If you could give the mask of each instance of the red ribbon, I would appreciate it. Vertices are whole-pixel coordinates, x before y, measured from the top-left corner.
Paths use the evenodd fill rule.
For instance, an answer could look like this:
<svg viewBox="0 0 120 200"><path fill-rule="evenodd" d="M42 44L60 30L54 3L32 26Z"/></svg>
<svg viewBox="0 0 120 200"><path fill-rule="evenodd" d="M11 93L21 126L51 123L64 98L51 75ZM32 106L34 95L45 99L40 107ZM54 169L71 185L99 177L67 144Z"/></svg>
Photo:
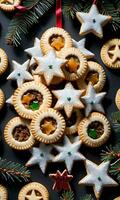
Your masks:
<svg viewBox="0 0 120 200"><path fill-rule="evenodd" d="M56 0L56 27L62 28L62 0Z"/></svg>

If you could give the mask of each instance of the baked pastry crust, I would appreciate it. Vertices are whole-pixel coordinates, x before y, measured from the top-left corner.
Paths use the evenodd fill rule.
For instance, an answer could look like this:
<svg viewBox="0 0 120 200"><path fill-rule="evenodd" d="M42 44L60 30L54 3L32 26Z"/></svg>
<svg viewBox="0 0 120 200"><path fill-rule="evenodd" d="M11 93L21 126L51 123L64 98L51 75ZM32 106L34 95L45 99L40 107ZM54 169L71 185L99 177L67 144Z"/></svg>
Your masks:
<svg viewBox="0 0 120 200"><path fill-rule="evenodd" d="M4 50L0 48L0 75L2 75L6 70L8 66L8 59L7 55Z"/></svg>

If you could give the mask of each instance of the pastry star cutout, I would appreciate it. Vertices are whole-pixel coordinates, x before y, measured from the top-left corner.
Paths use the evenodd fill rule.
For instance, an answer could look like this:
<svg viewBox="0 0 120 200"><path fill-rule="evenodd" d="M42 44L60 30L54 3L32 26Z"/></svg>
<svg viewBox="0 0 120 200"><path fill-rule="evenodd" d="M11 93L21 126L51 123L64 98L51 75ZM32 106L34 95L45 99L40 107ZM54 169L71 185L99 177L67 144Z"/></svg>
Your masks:
<svg viewBox="0 0 120 200"><path fill-rule="evenodd" d="M96 93L96 92L92 84L90 83L89 83L86 93L86 95L82 97L81 97L83 101L86 105L85 112L86 117L88 117L88 116L91 112L92 111L96 111L104 113L104 110L102 104L101 106L101 102L106 94L106 92Z"/></svg>
<svg viewBox="0 0 120 200"><path fill-rule="evenodd" d="M51 174L49 175L55 182L52 189L57 191L61 191L62 189L65 190L70 190L71 188L69 184L69 182L73 177L73 176L68 174L67 170L65 170L61 173L58 169L57 172L55 174Z"/></svg>
<svg viewBox="0 0 120 200"><path fill-rule="evenodd" d="M32 190L31 194L25 196L25 198L27 198L29 200L43 200L43 197L37 196L36 195L35 190Z"/></svg>
<svg viewBox="0 0 120 200"><path fill-rule="evenodd" d="M48 162L53 160L53 155L50 153L52 149L53 148L49 146L42 143L41 143L39 147L40 148L33 147L32 152L31 150L32 156L26 164L27 167L28 165L28 167L33 165L38 164L42 172L45 173L45 172L47 165Z"/></svg>
<svg viewBox="0 0 120 200"><path fill-rule="evenodd" d="M15 61L13 61L13 67L14 71L7 77L8 80L12 80L12 79L17 81L18 88L19 87L20 87L26 79L28 81L33 80L33 78L31 74L27 71L27 69L29 65L29 60L26 61L26 62L22 64L22 65L18 63Z"/></svg>
<svg viewBox="0 0 120 200"><path fill-rule="evenodd" d="M34 72L34 74L43 75L46 81L47 85L50 85L51 82L54 76L55 76L59 77L64 78L64 76L63 72L61 68L62 66L66 61L65 59L61 59L56 57L56 54L54 50L51 50L48 54L43 57L39 58L40 57L35 57L36 62L37 60L38 66Z"/></svg>
<svg viewBox="0 0 120 200"><path fill-rule="evenodd" d="M109 50L108 53L114 56L112 58L112 63L116 62L117 59L120 59L120 49L119 45L116 45L114 50Z"/></svg>
<svg viewBox="0 0 120 200"><path fill-rule="evenodd" d="M58 100L55 106L55 109L60 109L58 110L64 109L66 114L68 118L70 118L73 110L73 108L84 108L84 106L80 100L80 98L83 92L83 90L78 90L74 89L74 88L71 83L67 83L65 86L65 88L61 90L56 90L52 91L55 96Z"/></svg>
<svg viewBox="0 0 120 200"><path fill-rule="evenodd" d="M79 150L81 146L81 141L79 140L80 141L76 141L72 143L71 142L66 135L64 138L64 144L65 145L61 146L56 145L54 146L59 153L60 154L56 155L53 161L56 162L60 162L64 161L66 165L67 170L70 172L71 172L74 161L83 160L85 160L85 158L79 151Z"/></svg>
<svg viewBox="0 0 120 200"><path fill-rule="evenodd" d="M43 56L40 46L40 40L37 38L35 38L34 45L33 47L26 49L25 50L26 54L27 53L32 57L30 61L30 66L34 64L35 64L34 56L35 57L42 57Z"/></svg>
<svg viewBox="0 0 120 200"><path fill-rule="evenodd" d="M112 19L112 17L110 16L108 16L100 14L98 10L96 5L94 3L90 9L89 13L79 12L76 13L76 15L78 19L81 24L80 33L78 34L83 35L85 35L89 33L93 33L94 34L100 38L104 37L103 36L103 32L102 27Z"/></svg>
<svg viewBox="0 0 120 200"><path fill-rule="evenodd" d="M86 58L90 58L94 57L94 54L85 48L85 46L86 38L84 38L79 41L78 42L73 39L73 46L77 48L82 52L80 53L83 53Z"/></svg>
<svg viewBox="0 0 120 200"><path fill-rule="evenodd" d="M94 187L94 192L97 199L99 199L102 191L103 187L107 186L109 187L113 186L117 186L118 185L117 182L116 182L107 174L109 166L110 163L108 162L103 162L99 165L97 165L94 163L88 160L86 160L86 167L87 175L81 180L79 182L80 186L82 183L82 185L86 184L84 185L93 185Z"/></svg>

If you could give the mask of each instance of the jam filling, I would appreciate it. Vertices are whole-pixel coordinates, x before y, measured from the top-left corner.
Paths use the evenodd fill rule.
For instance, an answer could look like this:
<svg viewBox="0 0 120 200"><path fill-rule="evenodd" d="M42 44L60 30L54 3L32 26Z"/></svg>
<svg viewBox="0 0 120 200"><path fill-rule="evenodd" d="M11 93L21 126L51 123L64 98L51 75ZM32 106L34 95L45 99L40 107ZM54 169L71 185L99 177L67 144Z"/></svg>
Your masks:
<svg viewBox="0 0 120 200"><path fill-rule="evenodd" d="M64 42L65 42L63 37L60 35L55 34L51 36L49 42L52 48L53 47L56 51L60 51L64 46Z"/></svg>
<svg viewBox="0 0 120 200"><path fill-rule="evenodd" d="M43 119L40 124L40 128L44 134L45 134L49 135L54 133L57 128L57 125L56 120L51 117L47 117Z"/></svg>
<svg viewBox="0 0 120 200"><path fill-rule="evenodd" d="M97 139L100 138L104 131L104 127L102 123L98 121L95 121L93 122L88 126L87 133L89 137L93 139Z"/></svg>
<svg viewBox="0 0 120 200"><path fill-rule="evenodd" d="M87 74L86 78L85 79L86 84L88 85L89 82L93 83L91 84L93 85L97 84L97 83L99 80L99 76L98 72L94 71L89 71Z"/></svg>
<svg viewBox="0 0 120 200"><path fill-rule="evenodd" d="M22 104L26 107L24 108L30 109L34 111L34 110L38 110L43 101L43 97L41 93L37 91L33 90L28 90L22 97Z"/></svg>
<svg viewBox="0 0 120 200"><path fill-rule="evenodd" d="M20 142L24 142L28 140L30 136L30 134L29 130L27 126L21 124L21 125L15 127L12 134L14 139Z"/></svg>
<svg viewBox="0 0 120 200"><path fill-rule="evenodd" d="M67 56L66 58L68 61L65 66L67 71L71 73L76 73L78 69L80 64L79 59L75 56L73 55L69 55L71 56Z"/></svg>

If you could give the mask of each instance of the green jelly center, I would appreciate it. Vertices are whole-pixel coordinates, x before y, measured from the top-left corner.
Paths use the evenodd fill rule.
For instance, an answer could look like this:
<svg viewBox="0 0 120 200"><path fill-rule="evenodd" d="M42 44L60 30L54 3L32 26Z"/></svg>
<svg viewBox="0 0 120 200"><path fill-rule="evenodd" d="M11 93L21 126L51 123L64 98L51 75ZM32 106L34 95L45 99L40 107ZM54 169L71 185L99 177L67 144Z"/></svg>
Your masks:
<svg viewBox="0 0 120 200"><path fill-rule="evenodd" d="M94 129L88 129L88 136L94 139L97 139L97 131Z"/></svg>
<svg viewBox="0 0 120 200"><path fill-rule="evenodd" d="M37 101L33 101L29 106L30 109L34 110L38 110L39 108L39 102Z"/></svg>

